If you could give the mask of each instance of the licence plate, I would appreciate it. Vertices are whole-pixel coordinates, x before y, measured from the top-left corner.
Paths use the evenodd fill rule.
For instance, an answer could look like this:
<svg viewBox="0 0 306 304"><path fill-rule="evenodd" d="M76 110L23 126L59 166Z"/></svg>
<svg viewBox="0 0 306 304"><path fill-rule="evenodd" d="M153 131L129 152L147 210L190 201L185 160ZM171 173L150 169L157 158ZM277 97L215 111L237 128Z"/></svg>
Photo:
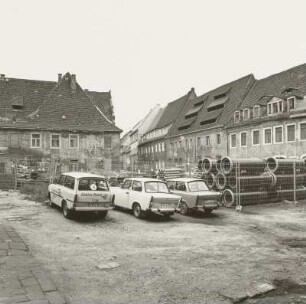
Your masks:
<svg viewBox="0 0 306 304"><path fill-rule="evenodd" d="M161 208L174 208L174 205L172 204L163 204L162 203Z"/></svg>
<svg viewBox="0 0 306 304"><path fill-rule="evenodd" d="M88 203L88 207L104 207L104 204L96 203Z"/></svg>

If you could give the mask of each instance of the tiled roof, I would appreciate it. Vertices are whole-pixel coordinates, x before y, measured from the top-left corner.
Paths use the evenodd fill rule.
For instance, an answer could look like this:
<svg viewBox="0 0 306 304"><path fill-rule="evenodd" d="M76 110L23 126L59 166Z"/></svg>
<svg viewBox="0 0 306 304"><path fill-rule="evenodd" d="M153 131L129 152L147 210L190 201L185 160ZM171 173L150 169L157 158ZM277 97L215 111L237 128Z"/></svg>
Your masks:
<svg viewBox="0 0 306 304"><path fill-rule="evenodd" d="M173 123L175 121L186 105L190 97L191 92L194 92L193 89L185 95L179 98L178 99L167 104L161 117L154 129L158 129L166 127Z"/></svg>
<svg viewBox="0 0 306 304"><path fill-rule="evenodd" d="M252 107L257 104L261 104L262 105L267 102L273 97L286 98L292 96L302 97L306 95L306 63L292 68L288 70L275 74L263 79L257 80L247 96L241 105L241 109L249 107Z"/></svg>
<svg viewBox="0 0 306 304"><path fill-rule="evenodd" d="M97 105L100 109L106 116L109 120L114 121L114 115L112 101L111 92L103 92L89 91L85 91L92 99L95 105Z"/></svg>
<svg viewBox="0 0 306 304"><path fill-rule="evenodd" d="M148 129L146 133L148 133L156 129L157 124L158 124L160 119L164 112L165 108L161 108L153 121L151 125Z"/></svg>
<svg viewBox="0 0 306 304"><path fill-rule="evenodd" d="M249 75L219 87L191 100L181 113L176 121L171 128L170 132L171 136L176 136L195 131L199 131L214 127L226 125L230 120L233 113L240 104L248 91L253 84L255 79L253 75ZM181 125L182 127L189 123L188 115L186 119L186 114L191 112L193 108L197 108L203 102L203 106L197 113L196 120L189 126L191 127L181 129Z"/></svg>
<svg viewBox="0 0 306 304"><path fill-rule="evenodd" d="M71 83L71 76L68 72L59 82L39 81L9 78L6 80L0 80L0 108L5 110L0 112L0 128L7 128L37 130L41 129L45 130L62 131L67 130L90 132L101 132L105 131L116 132L122 131L112 123L107 117L94 103L87 93L76 83L75 92L72 92ZM11 101L16 99L18 96L22 97L24 105L22 110L18 111L12 109Z"/></svg>

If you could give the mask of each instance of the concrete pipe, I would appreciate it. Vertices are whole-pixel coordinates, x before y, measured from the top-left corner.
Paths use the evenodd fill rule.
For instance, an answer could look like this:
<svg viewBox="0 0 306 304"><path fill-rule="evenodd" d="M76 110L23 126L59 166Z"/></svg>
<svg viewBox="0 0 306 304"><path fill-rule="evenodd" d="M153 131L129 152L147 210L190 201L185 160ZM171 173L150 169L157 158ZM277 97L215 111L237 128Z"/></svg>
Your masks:
<svg viewBox="0 0 306 304"><path fill-rule="evenodd" d="M217 169L216 167L217 161L213 159L207 157L202 160L202 164L203 172L206 173L210 173L210 172L215 174L216 172L217 174Z"/></svg>
<svg viewBox="0 0 306 304"><path fill-rule="evenodd" d="M304 173L306 170L306 159L280 159L273 157L267 158L266 165L267 170L276 174L276 175L280 174L293 174L294 166L295 163L295 168L297 173Z"/></svg>
<svg viewBox="0 0 306 304"><path fill-rule="evenodd" d="M276 202L279 200L277 191L266 191L248 192L235 194L232 190L228 189L224 190L224 191L222 195L222 201L224 206L227 207L231 207L237 205L238 201L238 197L240 197L240 205L243 206L255 205L260 204Z"/></svg>
<svg viewBox="0 0 306 304"><path fill-rule="evenodd" d="M241 192L246 192L266 190L275 188L276 184L276 176L271 172L265 172L258 176L241 176L237 178L236 177L236 176L232 174L226 176L227 178L227 184L229 188L235 189L239 181L240 191Z"/></svg>
<svg viewBox="0 0 306 304"><path fill-rule="evenodd" d="M239 167L239 171L238 173L240 176L245 175L252 175L254 176L260 174L264 172L266 167L266 161L263 159L258 158L242 159L233 159L228 156L222 158L220 166L221 166L221 171L225 174L235 173L236 171L237 166Z"/></svg>
<svg viewBox="0 0 306 304"><path fill-rule="evenodd" d="M218 173L216 177L216 185L219 190L221 190L225 189L226 183L227 178L226 177L224 173Z"/></svg>
<svg viewBox="0 0 306 304"><path fill-rule="evenodd" d="M294 187L298 188L305 185L305 182L306 174L304 173L300 174L283 175L275 175L276 181L276 189L281 190L281 189L285 190L286 189L291 190L289 189L294 189Z"/></svg>
<svg viewBox="0 0 306 304"><path fill-rule="evenodd" d="M206 175L204 179L209 189L213 189L216 185L216 177L213 173L210 173L206 174Z"/></svg>
<svg viewBox="0 0 306 304"><path fill-rule="evenodd" d="M198 165L198 169L201 171L203 171L202 164L202 160L199 160Z"/></svg>

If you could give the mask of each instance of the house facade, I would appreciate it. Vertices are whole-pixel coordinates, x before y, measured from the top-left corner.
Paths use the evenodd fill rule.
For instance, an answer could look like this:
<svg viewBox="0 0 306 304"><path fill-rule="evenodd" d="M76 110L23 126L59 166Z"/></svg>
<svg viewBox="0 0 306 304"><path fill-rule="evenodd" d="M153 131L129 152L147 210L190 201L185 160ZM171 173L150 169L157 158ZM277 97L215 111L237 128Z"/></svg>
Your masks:
<svg viewBox="0 0 306 304"><path fill-rule="evenodd" d="M229 155L235 158L240 158L259 157L264 158L274 156L297 157L303 157L306 153L306 64L301 65L263 79L256 81L240 107L238 107L233 115L230 123L227 128L229 148Z"/></svg>
<svg viewBox="0 0 306 304"><path fill-rule="evenodd" d="M190 101L197 97L193 87L187 94L167 104L167 105L159 114L159 119L154 122L148 132L143 136L139 145L138 153L140 162L139 164L142 168L143 171L147 171L151 169L155 170L158 169L165 169L167 165L172 165L169 163L173 160L171 158L169 159L168 151L169 143L170 129L182 111L183 111Z"/></svg>
<svg viewBox="0 0 306 304"><path fill-rule="evenodd" d="M171 128L169 133L168 160L173 162L177 165L185 165L188 171L191 164L195 165L197 162L205 157L217 158L228 155L227 133L226 128L237 107L239 107L255 81L253 75L249 75L242 78L224 85L208 92L194 99L190 100L188 104L180 114Z"/></svg>
<svg viewBox="0 0 306 304"><path fill-rule="evenodd" d="M110 92L94 92L82 89L78 83L74 74L67 73L63 76L59 73L57 82L19 79L0 76L0 160L2 171L9 170L8 159L20 165L25 165L34 169L53 170L49 167L55 165L62 171L74 171L81 170L101 172L121 169L119 139L121 130L115 125L113 108Z"/></svg>

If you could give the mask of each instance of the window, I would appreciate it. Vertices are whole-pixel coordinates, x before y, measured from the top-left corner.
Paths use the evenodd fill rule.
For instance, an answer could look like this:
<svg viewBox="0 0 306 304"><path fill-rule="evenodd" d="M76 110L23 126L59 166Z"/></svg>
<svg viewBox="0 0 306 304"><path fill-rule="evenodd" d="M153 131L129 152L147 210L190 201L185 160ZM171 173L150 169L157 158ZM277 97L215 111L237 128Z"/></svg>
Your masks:
<svg viewBox="0 0 306 304"><path fill-rule="evenodd" d="M134 181L132 186L132 190L140 192L142 191L142 183L139 181Z"/></svg>
<svg viewBox="0 0 306 304"><path fill-rule="evenodd" d="M69 171L78 171L79 169L79 167L78 160L70 160L69 167Z"/></svg>
<svg viewBox="0 0 306 304"><path fill-rule="evenodd" d="M210 136L206 136L205 139L206 137L206 145L209 146L210 144Z"/></svg>
<svg viewBox="0 0 306 304"><path fill-rule="evenodd" d="M125 180L122 186L122 189L129 189L130 188L132 184L132 180Z"/></svg>
<svg viewBox="0 0 306 304"><path fill-rule="evenodd" d="M31 136L31 147L34 148L41 148L41 134L37 133L32 133Z"/></svg>
<svg viewBox="0 0 306 304"><path fill-rule="evenodd" d="M64 185L64 180L65 182L66 175L61 175L57 183L57 184L62 185Z"/></svg>
<svg viewBox="0 0 306 304"><path fill-rule="evenodd" d="M252 144L253 146L261 144L260 143L260 134L259 130L253 130L252 133Z"/></svg>
<svg viewBox="0 0 306 304"><path fill-rule="evenodd" d="M187 190L186 187L185 182L177 182L176 185L176 190L181 191L186 191Z"/></svg>
<svg viewBox="0 0 306 304"><path fill-rule="evenodd" d="M291 97L287 99L288 107L289 112L290 110L294 110L295 108L295 97Z"/></svg>
<svg viewBox="0 0 306 304"><path fill-rule="evenodd" d="M253 107L253 117L255 118L260 116L260 107L261 106L257 105Z"/></svg>
<svg viewBox="0 0 306 304"><path fill-rule="evenodd" d="M78 148L79 142L79 138L78 134L70 134L69 137L69 148Z"/></svg>
<svg viewBox="0 0 306 304"><path fill-rule="evenodd" d="M264 144L272 144L272 130L271 128L268 128L264 129Z"/></svg>
<svg viewBox="0 0 306 304"><path fill-rule="evenodd" d="M300 123L300 140L306 140L306 123Z"/></svg>
<svg viewBox="0 0 306 304"><path fill-rule="evenodd" d="M189 146L189 142L186 138L185 143L187 149Z"/></svg>
<svg viewBox="0 0 306 304"><path fill-rule="evenodd" d="M240 112L238 111L236 111L234 115L234 122L239 122L240 120Z"/></svg>
<svg viewBox="0 0 306 304"><path fill-rule="evenodd" d="M105 179L98 178L94 177L90 178L84 177L86 178L81 178L79 181L78 190L81 191L107 191L109 190L108 185Z"/></svg>
<svg viewBox="0 0 306 304"><path fill-rule="evenodd" d="M58 134L51 134L51 148L55 149L59 149L60 147L60 135Z"/></svg>
<svg viewBox="0 0 306 304"><path fill-rule="evenodd" d="M201 145L201 137L197 137L197 147L199 148Z"/></svg>
<svg viewBox="0 0 306 304"><path fill-rule="evenodd" d="M281 100L277 100L279 101L276 101L268 103L268 115L277 114L283 112L283 101Z"/></svg>
<svg viewBox="0 0 306 304"><path fill-rule="evenodd" d="M243 120L248 120L249 118L249 109L244 109L243 112Z"/></svg>
<svg viewBox="0 0 306 304"><path fill-rule="evenodd" d="M287 142L294 142L295 140L295 124L291 124L293 125L287 125Z"/></svg>
<svg viewBox="0 0 306 304"><path fill-rule="evenodd" d="M282 143L283 141L283 126L278 126L274 128L274 135L275 143Z"/></svg>
<svg viewBox="0 0 306 304"><path fill-rule="evenodd" d="M216 135L217 139L217 144L221 144L221 134L218 134Z"/></svg>
<svg viewBox="0 0 306 304"><path fill-rule="evenodd" d="M72 177L68 176L67 175L64 183L64 186L71 189L74 189L75 181L76 180Z"/></svg>
<svg viewBox="0 0 306 304"><path fill-rule="evenodd" d="M236 134L232 134L230 135L231 141L231 148L236 148Z"/></svg>
<svg viewBox="0 0 306 304"><path fill-rule="evenodd" d="M189 148L192 149L193 148L192 139L190 139L189 142Z"/></svg>
<svg viewBox="0 0 306 304"><path fill-rule="evenodd" d="M104 148L106 148L111 149L112 147L112 137L110 136L105 136L104 139Z"/></svg>
<svg viewBox="0 0 306 304"><path fill-rule="evenodd" d="M245 132L241 132L240 135L240 146L243 147L247 146L247 133Z"/></svg>

